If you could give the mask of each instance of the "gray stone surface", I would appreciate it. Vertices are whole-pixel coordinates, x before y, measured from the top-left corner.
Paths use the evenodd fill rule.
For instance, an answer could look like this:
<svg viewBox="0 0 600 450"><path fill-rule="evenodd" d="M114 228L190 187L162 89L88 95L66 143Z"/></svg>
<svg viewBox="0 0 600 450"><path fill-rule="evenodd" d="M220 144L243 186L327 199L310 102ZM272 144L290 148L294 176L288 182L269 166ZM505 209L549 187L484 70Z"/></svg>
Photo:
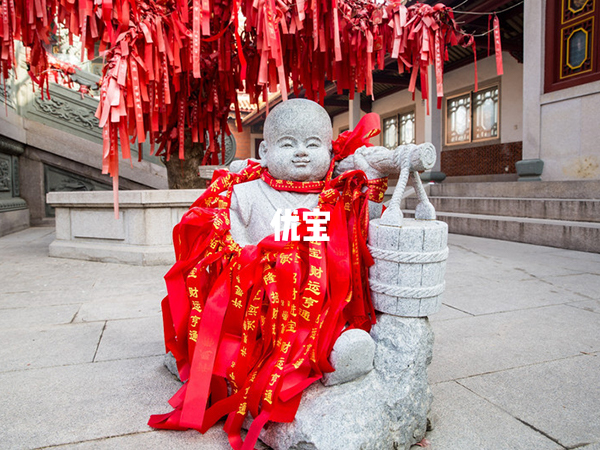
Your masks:
<svg viewBox="0 0 600 450"><path fill-rule="evenodd" d="M351 381L370 372L373 368L373 360L375 353L375 343L368 333L363 330L357 329L352 329L343 333L336 341L330 356L329 360L335 369L334 372L324 374L322 381L325 386L330 386Z"/></svg>
<svg viewBox="0 0 600 450"><path fill-rule="evenodd" d="M434 358L429 373L432 382L445 381L547 361L575 356L583 352L600 352L600 334L598 330L598 314L563 305L554 306L535 308L436 322L435 331L445 337L437 339L434 348Z"/></svg>
<svg viewBox="0 0 600 450"><path fill-rule="evenodd" d="M30 225L30 219L29 208L14 210L12 211L0 212L0 236L2 236L22 230L28 228Z"/></svg>
<svg viewBox="0 0 600 450"><path fill-rule="evenodd" d="M430 197L431 202L437 211L448 211L475 214L500 215L504 216L537 218L559 220L596 222L600 216L600 200L582 199L544 199L477 197ZM406 202L406 209L415 210L417 203L417 198L408 198Z"/></svg>
<svg viewBox="0 0 600 450"><path fill-rule="evenodd" d="M579 447L580 449L585 450L600 450L600 443L596 443L594 444L586 445L582 447Z"/></svg>
<svg viewBox="0 0 600 450"><path fill-rule="evenodd" d="M455 308L462 292L457 291L452 295L445 295L443 307L431 319L437 342L429 376L435 381L454 379L461 383L482 377L477 395L461 387L445 388L455 382L432 384L434 399L431 410L437 428L426 436L434 450L458 450L488 448L495 450L519 448L522 441L527 449L562 448L547 441L544 435L556 437L549 418L558 413L565 423L578 423L577 431L587 424L580 413L597 411L598 399L591 390L600 383L595 366L587 364L581 354L598 345L598 302L587 298L555 306L535 306L503 313L491 312L475 317ZM219 426L202 436L194 432L151 431L145 424L149 415L169 411L166 401L177 390L179 383L163 366L163 357L119 359L121 354L107 354L111 362L82 362L60 366L49 356L43 356L51 365L45 368L15 367L13 371L0 374L0 396L1 446L8 448L36 448L47 445L90 448L197 448L201 450L229 449L225 434ZM100 322L84 326L110 325L122 319L138 320L140 312L133 307L137 301L144 312L154 298L157 310L164 293L163 276L168 266L145 267L48 258L48 246L54 238L51 228L33 228L0 238L0 317L9 313L20 335L33 336L43 325L27 322L34 309L55 305L95 304ZM600 255L468 236L449 235L450 254L446 275L448 285L461 284L465 289L498 277L503 280L500 290L529 281L542 286L551 283L562 288L560 275L580 273L600 274ZM545 383L556 379L567 388L564 393L577 399L577 407L547 411L551 406L544 399ZM75 328L76 332L64 333L74 339L55 343L61 354L74 351L86 356L89 341L75 339L81 323L53 324L55 318L49 314L47 328ZM530 401L519 413L527 412L527 419L540 426L539 433L527 426L516 426L512 410L503 410L491 403L492 396L499 405L504 399L509 407ZM7 330L2 339L3 356L22 353L23 344ZM496 383L486 381L486 372L506 371L506 378ZM110 311L120 301L133 304L111 317ZM111 348L116 352L129 352L125 343ZM60 289L38 279L62 281ZM599 450L600 440L580 448ZM525 305L515 288L512 301ZM517 388L510 394L505 390L513 381ZM22 277L7 290L4 283ZM559 360L568 365L568 370L556 364ZM559 398L563 393L556 392L548 399ZM563 433L563 424L555 428Z"/></svg>
<svg viewBox="0 0 600 450"><path fill-rule="evenodd" d="M26 325L22 328L10 328L0 330L0 372L14 371L44 367L86 363L92 362L102 333L104 323L94 323L92 324L81 324L66 326L36 326Z"/></svg>
<svg viewBox="0 0 600 450"><path fill-rule="evenodd" d="M470 235L502 240L520 242L588 252L600 252L600 222L585 222L524 218L518 218L488 215L447 212L438 211L438 219L447 223L451 233Z"/></svg>
<svg viewBox="0 0 600 450"><path fill-rule="evenodd" d="M128 450L151 449L174 450L187 449L200 450L232 450L226 434L222 429L224 422L220 422L215 426L202 435L196 431L166 431L168 430L142 432L129 435L111 438L102 438L97 440L62 446L61 449L78 450L113 449ZM256 450L268 450L268 447L258 441L255 447Z"/></svg>
<svg viewBox="0 0 600 450"><path fill-rule="evenodd" d="M471 315L454 307L451 307L445 304L442 304L438 312L430 317L430 321L432 322L444 320L449 320L467 317Z"/></svg>
<svg viewBox="0 0 600 450"><path fill-rule="evenodd" d="M600 314L600 301L598 300L590 300L588 301L574 302L569 304L569 307L570 306L582 309L587 311L594 312Z"/></svg>
<svg viewBox="0 0 600 450"><path fill-rule="evenodd" d="M553 450L564 449L561 446L524 424L504 410L455 382L446 382L432 386L434 398L432 410L436 412L435 428L426 436L431 443L429 448L433 450L510 450Z"/></svg>
<svg viewBox="0 0 600 450"><path fill-rule="evenodd" d="M66 304L68 305L46 306L42 306L34 308L21 307L11 308L5 308L0 316L0 330L7 330L13 328L21 328L27 326L52 325L67 324L72 322L80 307L80 304Z"/></svg>
<svg viewBox="0 0 600 450"><path fill-rule="evenodd" d="M152 317L120 320L112 320L106 323L103 333L101 341L96 352L95 361L104 361L116 359L135 358L150 356L159 356L163 354L165 350L163 333L162 332L162 318L156 314Z"/></svg>
<svg viewBox="0 0 600 450"><path fill-rule="evenodd" d="M306 390L293 424L272 424L261 433L261 439L276 450L336 450L359 449L367 450L382 449L407 449L425 436L427 417L431 400L426 371L431 359L432 331L426 318L402 318L384 314L378 317L378 322L373 328L371 335L377 344L375 356L375 369L361 379L348 383L326 387L317 382Z"/></svg>
<svg viewBox="0 0 600 450"><path fill-rule="evenodd" d="M137 318L154 317L161 312L160 304L157 300L157 297L153 297L146 294L131 294L125 299L121 299L118 294L109 294L104 297L99 297L82 304L75 318L75 322L87 322L133 318ZM162 288L157 294L158 296L166 294L166 289Z"/></svg>
<svg viewBox="0 0 600 450"><path fill-rule="evenodd" d="M600 376L600 353L588 354L583 352L578 356L549 362L543 365L537 364L505 371L470 378L458 381L475 394L486 398L493 404L537 430L548 430L547 434L556 441L567 448L574 448L586 444L600 441L600 391L597 387Z"/></svg>
<svg viewBox="0 0 600 450"><path fill-rule="evenodd" d="M150 357L89 364L80 364L0 374L0 391L3 402L11 408L0 408L0 420L3 424L2 435L2 445L6 448L36 448L67 443L74 443L112 436L148 431L147 421L150 414L160 412L165 409L165 398L169 398L176 390L179 384L161 365L162 357Z"/></svg>
<svg viewBox="0 0 600 450"><path fill-rule="evenodd" d="M508 285L500 280L486 280L485 283L467 286L461 284L455 285L451 283L447 284L445 296L450 296L455 299L453 303L456 308L474 315L478 315L558 304L582 299L583 298L561 287L529 280L524 281L518 285Z"/></svg>

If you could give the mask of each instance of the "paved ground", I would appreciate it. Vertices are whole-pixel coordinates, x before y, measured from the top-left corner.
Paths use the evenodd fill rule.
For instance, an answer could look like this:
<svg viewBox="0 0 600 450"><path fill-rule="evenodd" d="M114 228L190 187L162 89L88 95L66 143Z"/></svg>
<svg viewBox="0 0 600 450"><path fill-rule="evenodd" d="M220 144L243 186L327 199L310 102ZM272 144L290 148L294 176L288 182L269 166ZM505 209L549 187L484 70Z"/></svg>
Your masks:
<svg viewBox="0 0 600 450"><path fill-rule="evenodd" d="M600 255L463 236L451 235L444 308L431 318L436 335L434 357L429 373L435 398L432 408L436 428L426 437L434 450L572 449L600 450ZM50 228L32 228L0 239L0 448L133 449L228 449L223 431L215 427L206 434L153 431L145 425L150 414L168 411L167 401L179 385L162 365L163 348L159 302L166 293L161 278L168 267L138 267L50 258L46 254L54 232Z"/></svg>

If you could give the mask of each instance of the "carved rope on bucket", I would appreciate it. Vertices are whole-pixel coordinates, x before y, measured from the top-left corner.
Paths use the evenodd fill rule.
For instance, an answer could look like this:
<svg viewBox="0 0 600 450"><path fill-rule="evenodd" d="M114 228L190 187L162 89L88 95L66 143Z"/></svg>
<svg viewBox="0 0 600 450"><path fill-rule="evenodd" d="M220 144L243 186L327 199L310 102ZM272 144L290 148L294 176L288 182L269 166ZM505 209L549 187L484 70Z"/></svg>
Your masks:
<svg viewBox="0 0 600 450"><path fill-rule="evenodd" d="M422 253L420 252L399 252L391 250L387 250L368 245L368 247L373 258L389 261L411 264L421 264L426 263L441 262L447 259L449 252L448 248L439 251Z"/></svg>
<svg viewBox="0 0 600 450"><path fill-rule="evenodd" d="M371 282L370 285L372 291L394 297L414 299L421 299L439 296L444 292L445 286L445 282L438 285L428 287L418 288L407 287L385 284L377 282Z"/></svg>

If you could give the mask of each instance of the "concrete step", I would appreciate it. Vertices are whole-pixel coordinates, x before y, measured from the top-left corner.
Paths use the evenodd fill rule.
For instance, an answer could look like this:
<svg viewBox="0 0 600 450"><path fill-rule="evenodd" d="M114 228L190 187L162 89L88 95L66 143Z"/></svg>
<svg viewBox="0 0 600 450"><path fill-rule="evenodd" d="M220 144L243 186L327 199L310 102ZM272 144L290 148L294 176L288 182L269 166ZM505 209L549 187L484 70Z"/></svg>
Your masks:
<svg viewBox="0 0 600 450"><path fill-rule="evenodd" d="M539 245L590 252L600 253L600 223L594 222L582 222L533 218L511 217L491 215L448 212L437 212L437 219L447 223L450 233L467 235ZM414 217L414 211L408 210L404 212L406 217Z"/></svg>
<svg viewBox="0 0 600 450"><path fill-rule="evenodd" d="M595 179L590 181L563 181L541 182L498 182L476 183L443 183L430 185L431 196L450 197L482 197L505 198L584 199L600 199L600 181Z"/></svg>
<svg viewBox="0 0 600 450"><path fill-rule="evenodd" d="M576 199L521 198L477 197L446 197L434 196L429 198L437 212L450 212L515 217L592 222L600 222L600 200ZM411 197L405 199L406 209L415 209L418 199Z"/></svg>

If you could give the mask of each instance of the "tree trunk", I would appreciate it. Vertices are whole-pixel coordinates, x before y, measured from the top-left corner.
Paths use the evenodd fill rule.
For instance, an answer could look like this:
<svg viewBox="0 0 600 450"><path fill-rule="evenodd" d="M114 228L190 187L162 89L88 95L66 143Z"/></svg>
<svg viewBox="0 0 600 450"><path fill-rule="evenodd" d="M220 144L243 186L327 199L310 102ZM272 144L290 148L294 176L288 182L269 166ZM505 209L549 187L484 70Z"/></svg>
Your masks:
<svg viewBox="0 0 600 450"><path fill-rule="evenodd" d="M162 158L167 170L168 183L169 189L206 189L206 180L199 177L198 169L202 161L204 154L204 144L198 143L193 143L189 132L186 132L185 143L185 160L180 160L177 149L170 157L169 162ZM172 143L178 146L178 142Z"/></svg>

